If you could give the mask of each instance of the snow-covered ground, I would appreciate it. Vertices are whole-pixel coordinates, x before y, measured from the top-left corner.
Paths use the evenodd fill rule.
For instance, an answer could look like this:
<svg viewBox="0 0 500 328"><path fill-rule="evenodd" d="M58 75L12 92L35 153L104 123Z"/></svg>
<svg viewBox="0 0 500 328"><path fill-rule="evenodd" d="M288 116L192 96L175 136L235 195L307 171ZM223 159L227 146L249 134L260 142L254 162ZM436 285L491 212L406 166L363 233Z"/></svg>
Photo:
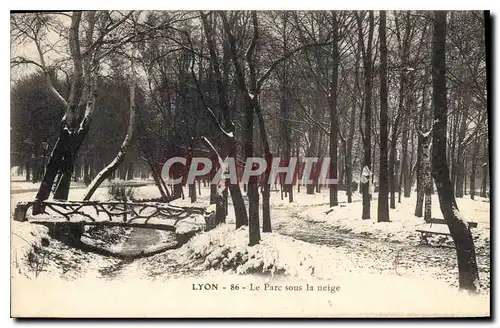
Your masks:
<svg viewBox="0 0 500 328"><path fill-rule="evenodd" d="M396 209L390 211L391 223L376 223L377 204L376 193L371 208L371 220L361 220L361 203L359 195L355 193L352 203L347 204L345 192L339 192L339 205L328 214L328 190L324 188L321 194L306 195L303 187L301 194L294 190L294 202L289 204L288 199L281 200L280 193L271 193L271 208L273 233L261 234L262 240L258 246L248 247L248 231L245 227L234 231L234 214L230 203L227 223L209 232L200 234L179 249L171 250L149 257L133 260L119 260L77 250L50 238L48 246L44 246L48 240L46 228L29 224L12 221L12 276L16 279L37 277L41 280L52 277L72 280L76 278L137 279L168 281L196 276L215 277L222 274L236 277L242 274L255 274L278 277L283 275L297 279L335 279L349 285L350 277L359 277L359 286L374 281L396 292L395 286L409 286L417 284L424 290L432 292L431 303L438 304L444 294L456 293L458 274L455 252L449 237L434 241L439 247L419 246L420 237L416 229L430 228L422 219L414 216L415 193L409 198L402 198ZM486 298L480 300L484 310L489 311L486 304L490 294L490 200L478 197L473 201L466 197L457 201L464 218L479 223L472 231L475 240L481 283L481 292ZM152 198L160 196L154 184L135 188L134 198ZM11 194L11 214L16 202L33 200L36 192L29 189ZM201 187L201 193L196 202L196 206L209 205L209 187ZM85 192L85 188L72 188L69 199L79 200ZM100 200L108 199L106 187L98 189L93 199ZM433 218L441 218L437 196L433 196ZM190 205L190 199L175 200L176 205ZM447 227L433 224L432 230L439 231Z"/></svg>

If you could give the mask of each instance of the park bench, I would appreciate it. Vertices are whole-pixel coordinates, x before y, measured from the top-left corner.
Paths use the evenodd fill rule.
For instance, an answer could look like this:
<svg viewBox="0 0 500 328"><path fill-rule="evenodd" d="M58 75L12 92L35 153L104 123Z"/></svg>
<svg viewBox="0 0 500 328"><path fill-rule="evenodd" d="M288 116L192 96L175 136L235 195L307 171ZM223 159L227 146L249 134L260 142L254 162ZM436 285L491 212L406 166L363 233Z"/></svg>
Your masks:
<svg viewBox="0 0 500 328"><path fill-rule="evenodd" d="M420 233L421 240L420 238L420 244L429 244L427 238L431 236L432 235L438 235L451 236L451 232L441 232L429 230L419 229L415 231ZM425 222L429 224L429 228L432 228L433 223L434 224L438 224L447 225L446 220L442 219L433 218L429 219L425 219ZM473 228L477 227L477 222L469 221L467 224L469 231L472 227Z"/></svg>

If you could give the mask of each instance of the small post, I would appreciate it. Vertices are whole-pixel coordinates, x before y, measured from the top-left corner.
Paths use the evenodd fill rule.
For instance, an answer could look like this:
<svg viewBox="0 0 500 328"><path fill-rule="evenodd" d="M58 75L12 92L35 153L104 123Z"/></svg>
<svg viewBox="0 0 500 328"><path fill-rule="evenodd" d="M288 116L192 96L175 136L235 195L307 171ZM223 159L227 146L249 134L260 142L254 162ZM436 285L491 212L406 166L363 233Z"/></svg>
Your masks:
<svg viewBox="0 0 500 328"><path fill-rule="evenodd" d="M15 208L14 215L14 220L20 222L24 222L29 221L26 219L26 215L27 209L29 206L29 204L25 203L18 203Z"/></svg>
<svg viewBox="0 0 500 328"><path fill-rule="evenodd" d="M128 198L124 197L124 207L123 222L127 222L127 199Z"/></svg>

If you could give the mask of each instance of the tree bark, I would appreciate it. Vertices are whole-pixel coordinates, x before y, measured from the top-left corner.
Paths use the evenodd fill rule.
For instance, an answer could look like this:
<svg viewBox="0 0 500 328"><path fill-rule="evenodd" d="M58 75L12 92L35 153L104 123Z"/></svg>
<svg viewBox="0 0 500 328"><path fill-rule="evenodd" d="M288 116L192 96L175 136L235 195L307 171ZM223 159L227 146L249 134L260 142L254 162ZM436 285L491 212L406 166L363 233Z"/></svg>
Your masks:
<svg viewBox="0 0 500 328"><path fill-rule="evenodd" d="M249 208L248 212L249 216L248 220L249 230L249 247L258 244L260 240L259 211L259 201L258 184L255 177L251 176L248 182L247 192L249 204ZM246 103L245 113L244 134L244 138L245 160L253 156L253 130L254 126L253 122L254 110L256 104L252 101Z"/></svg>
<svg viewBox="0 0 500 328"><path fill-rule="evenodd" d="M372 94L372 46L374 27L374 18L373 11L369 11L369 21L368 42L366 48L365 47L363 39L362 26L362 20L358 15L358 32L362 47L362 51L364 68L364 88L365 92L364 107L364 126L363 145L364 151L363 162L363 166L371 170L371 136ZM370 219L370 203L369 182L361 184L362 196L362 202L363 206L362 211L362 220Z"/></svg>
<svg viewBox="0 0 500 328"><path fill-rule="evenodd" d="M333 67L332 72L332 80L330 88L330 95L329 99L330 111L330 124L329 147L330 165L329 170L331 179L337 179L337 151L338 119L337 107L338 99L338 77L339 63L338 36L338 27L337 14L334 10L332 14L333 26L333 52L332 63ZM330 207L338 206L338 195L337 184L329 184L329 195Z"/></svg>
<svg viewBox="0 0 500 328"><path fill-rule="evenodd" d="M388 101L387 78L387 55L386 32L386 11L380 11L380 23L379 27L380 47L380 54L381 58L380 69L380 145L379 168L379 185L378 208L378 222L389 222L389 210L388 195L389 191L388 178L388 162L387 153L388 133L387 129L388 119Z"/></svg>
<svg viewBox="0 0 500 328"><path fill-rule="evenodd" d="M446 11L435 11L432 51L433 102L434 110L434 124L432 134L433 149L432 154L432 173L436 183L441 210L446 221L455 244L457 255L459 274L459 288L474 292L478 292L479 282L478 271L474 244L471 233L458 209L455 199L451 182L449 176L449 171L445 154L446 154L447 136L446 137L447 127L446 70L446 62L445 58L446 50Z"/></svg>
<svg viewBox="0 0 500 328"><path fill-rule="evenodd" d="M259 130L262 144L267 165L262 184L262 203L263 225L263 232L272 232L271 218L270 213L270 184L269 177L272 164L272 154L270 151L270 149L264 122L263 116L260 108L260 104L258 103L255 109L257 115L259 126Z"/></svg>

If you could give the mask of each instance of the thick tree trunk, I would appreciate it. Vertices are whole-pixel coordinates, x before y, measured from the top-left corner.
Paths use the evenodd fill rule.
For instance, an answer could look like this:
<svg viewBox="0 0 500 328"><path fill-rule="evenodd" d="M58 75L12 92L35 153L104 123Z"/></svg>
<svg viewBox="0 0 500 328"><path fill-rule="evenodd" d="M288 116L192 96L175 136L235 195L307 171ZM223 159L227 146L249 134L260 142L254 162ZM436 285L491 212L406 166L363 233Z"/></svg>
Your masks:
<svg viewBox="0 0 500 328"><path fill-rule="evenodd" d="M73 173L74 167L74 160L76 156L77 150L81 144L77 142L73 142L67 149L65 153L60 167L59 168L60 179L56 185L54 195L54 199L61 200L67 200L68 198L71 181L71 177Z"/></svg>
<svg viewBox="0 0 500 328"><path fill-rule="evenodd" d="M83 60L80 48L79 30L82 12L74 12L72 15L68 38L70 51L73 63L74 72L72 78L71 88L66 107L64 119L62 123L59 140L62 142L57 142L48 164L46 173L43 178L38 192L36 198L36 204L48 198L56 175L60 175L60 179L55 187L54 199L66 200L68 197L75 157L88 130L88 124L80 124L80 129L77 123L77 112L83 89ZM43 210L38 204L33 207L33 214L39 214ZM92 94L90 98L95 98L95 88L97 81L92 82ZM89 115L85 115L84 120L90 119Z"/></svg>
<svg viewBox="0 0 500 328"><path fill-rule="evenodd" d="M338 37L338 27L337 14L334 10L333 15L333 54L332 59L333 65L332 74L332 78L329 101L330 109L330 126L329 145L330 165L329 170L331 179L337 179L337 151L338 119L337 107L338 97L338 78L339 62ZM338 195L337 184L330 184L329 187L330 196L329 194L330 207L338 206Z"/></svg>
<svg viewBox="0 0 500 328"><path fill-rule="evenodd" d="M33 214L39 214L44 212L40 202L46 200L51 192L52 186L57 175L59 175L59 179L55 188L54 199L65 200L68 198L71 175L73 168L73 159L85 136L88 130L88 126L73 133L72 134L63 121L63 127L60 132L60 136L55 145L47 165L43 178L36 196L35 204L33 207Z"/></svg>
<svg viewBox="0 0 500 328"><path fill-rule="evenodd" d="M248 218L249 232L249 247L259 243L260 239L259 212L259 196L257 178L253 176L248 180L248 192L247 192L249 204ZM257 105L256 101L253 99L247 99L245 106L244 140L245 159L253 157L253 146L254 112Z"/></svg>
<svg viewBox="0 0 500 328"><path fill-rule="evenodd" d="M380 145L379 168L379 185L378 208L377 218L378 222L389 222L389 210L388 195L389 191L388 178L388 162L387 154L388 132L387 126L388 124L388 101L387 78L387 56L386 33L386 11L380 11L380 23L379 28L381 65L380 66Z"/></svg>
<svg viewBox="0 0 500 328"><path fill-rule="evenodd" d="M432 66L433 86L434 122L432 137L433 146L432 163L432 170L433 176L436 182L441 210L447 223L456 248L459 273L459 288L468 290L472 292L477 292L479 285L479 278L474 244L471 233L459 211L455 199L451 182L449 176L449 171L446 158L443 154L446 154L447 111L446 88L446 63L445 59L446 49L445 43L446 37L446 11L436 11L435 15L433 37Z"/></svg>

